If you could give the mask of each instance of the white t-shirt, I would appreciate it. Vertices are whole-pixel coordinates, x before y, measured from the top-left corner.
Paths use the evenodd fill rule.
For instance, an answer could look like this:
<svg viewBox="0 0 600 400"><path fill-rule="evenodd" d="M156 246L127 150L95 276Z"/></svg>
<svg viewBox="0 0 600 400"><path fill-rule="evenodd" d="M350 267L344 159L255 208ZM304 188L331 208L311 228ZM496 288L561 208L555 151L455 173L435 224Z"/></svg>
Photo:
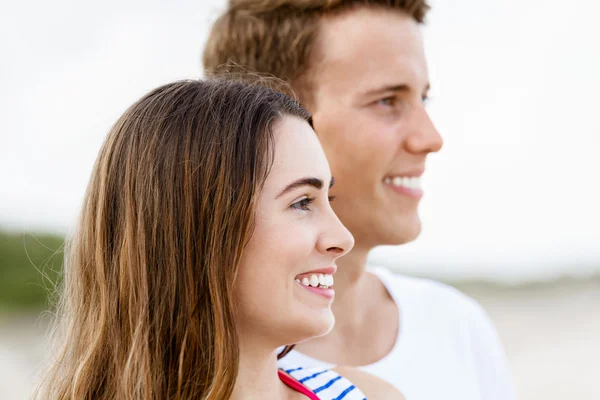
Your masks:
<svg viewBox="0 0 600 400"><path fill-rule="evenodd" d="M515 400L514 389L503 349L496 332L488 316L478 303L452 287L433 281L396 275L382 268L374 268L369 271L379 277L398 306L400 321L398 338L391 352L375 363L359 368L386 380L402 391L407 400ZM278 363L282 369L330 367L334 366L293 350Z"/></svg>

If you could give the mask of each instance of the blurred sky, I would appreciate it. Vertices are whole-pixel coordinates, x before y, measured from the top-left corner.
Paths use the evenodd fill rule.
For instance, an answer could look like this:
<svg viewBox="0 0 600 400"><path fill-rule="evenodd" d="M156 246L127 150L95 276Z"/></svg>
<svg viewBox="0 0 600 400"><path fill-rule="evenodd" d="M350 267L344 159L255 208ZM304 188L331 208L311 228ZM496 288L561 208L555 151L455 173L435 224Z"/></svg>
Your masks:
<svg viewBox="0 0 600 400"><path fill-rule="evenodd" d="M600 71L600 3L590 0L461 0L436 0L424 31L432 84L431 115L445 139L445 149L429 161L421 213L424 224L423 235L414 243L396 248L382 248L375 251L371 259L408 272L442 278L480 278L517 281L600 272L600 122L599 115ZM69 231L75 220L96 154L110 126L132 102L150 89L176 79L201 76L200 53L211 22L223 7L225 1L123 1L109 0L95 3L67 0L3 3L0 21L0 226L21 230Z"/></svg>

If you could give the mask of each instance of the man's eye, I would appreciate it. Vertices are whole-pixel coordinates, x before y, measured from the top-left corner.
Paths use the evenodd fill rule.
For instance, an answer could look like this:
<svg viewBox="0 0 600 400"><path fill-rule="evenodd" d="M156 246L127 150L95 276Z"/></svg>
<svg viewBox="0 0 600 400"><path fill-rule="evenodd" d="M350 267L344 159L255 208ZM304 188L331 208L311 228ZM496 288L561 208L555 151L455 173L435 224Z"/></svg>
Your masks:
<svg viewBox="0 0 600 400"><path fill-rule="evenodd" d="M316 199L307 197L297 202L292 204L291 207L297 209L306 211L310 211L310 209L308 206Z"/></svg>
<svg viewBox="0 0 600 400"><path fill-rule="evenodd" d="M393 106L395 103L395 98L393 97L387 97L377 101L376 104L387 106Z"/></svg>

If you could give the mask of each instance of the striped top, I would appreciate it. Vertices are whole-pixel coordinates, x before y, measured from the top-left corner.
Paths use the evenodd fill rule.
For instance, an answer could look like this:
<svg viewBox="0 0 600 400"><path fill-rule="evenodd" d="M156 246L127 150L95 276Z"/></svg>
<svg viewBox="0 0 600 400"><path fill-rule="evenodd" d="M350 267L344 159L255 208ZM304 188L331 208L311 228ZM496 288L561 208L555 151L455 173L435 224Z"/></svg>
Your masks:
<svg viewBox="0 0 600 400"><path fill-rule="evenodd" d="M330 400L366 400L366 396L348 380L332 370L323 368L305 369L301 367L282 370L297 381L296 382L309 389L313 393L308 393L296 385L286 382L285 375L279 374L282 381L295 390L306 395L309 399ZM317 395L315 398L311 394Z"/></svg>

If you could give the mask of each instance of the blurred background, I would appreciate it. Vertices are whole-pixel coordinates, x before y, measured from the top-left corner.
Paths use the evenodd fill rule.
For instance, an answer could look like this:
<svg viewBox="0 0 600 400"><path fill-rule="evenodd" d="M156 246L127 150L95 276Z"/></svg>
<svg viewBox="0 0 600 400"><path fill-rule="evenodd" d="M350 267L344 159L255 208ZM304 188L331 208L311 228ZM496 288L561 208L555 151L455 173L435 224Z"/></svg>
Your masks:
<svg viewBox="0 0 600 400"><path fill-rule="evenodd" d="M442 152L429 158L421 213L424 224L423 235L411 245L376 249L371 261L409 275L429 277L450 283L482 302L500 332L521 400L600 399L600 190L597 177L600 173L600 122L598 115L600 84L600 3L589 0L544 0L464 1L434 0L424 33L432 85L430 112L446 142ZM176 79L202 76L200 54L211 23L224 6L225 0L131 1L78 2L73 0L58 0L51 2L3 2L0 17L0 321L0 399L27 399L46 351L47 295L61 268L63 238L72 230L96 154L113 121L132 103L150 89Z"/></svg>

